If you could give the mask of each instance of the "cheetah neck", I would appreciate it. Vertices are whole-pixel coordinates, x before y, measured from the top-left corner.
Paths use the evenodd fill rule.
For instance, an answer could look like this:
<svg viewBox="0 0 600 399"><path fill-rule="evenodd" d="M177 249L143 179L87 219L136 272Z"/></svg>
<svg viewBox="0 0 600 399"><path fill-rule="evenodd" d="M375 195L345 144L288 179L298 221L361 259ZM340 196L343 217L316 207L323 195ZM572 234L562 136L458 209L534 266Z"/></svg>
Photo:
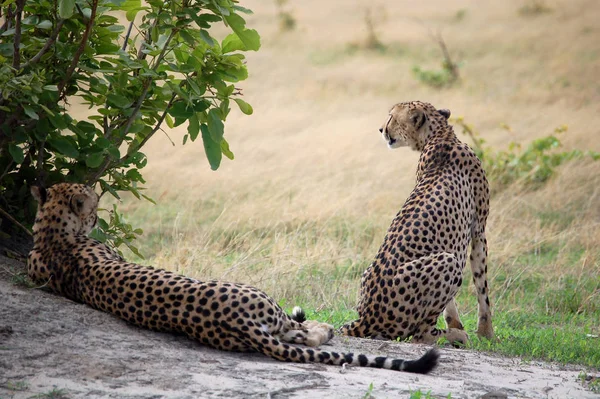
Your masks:
<svg viewBox="0 0 600 399"><path fill-rule="evenodd" d="M429 124L427 128L427 133L423 139L420 150L425 151L428 147L442 143L446 143L453 142L457 139L452 126L448 125L442 126L433 124Z"/></svg>

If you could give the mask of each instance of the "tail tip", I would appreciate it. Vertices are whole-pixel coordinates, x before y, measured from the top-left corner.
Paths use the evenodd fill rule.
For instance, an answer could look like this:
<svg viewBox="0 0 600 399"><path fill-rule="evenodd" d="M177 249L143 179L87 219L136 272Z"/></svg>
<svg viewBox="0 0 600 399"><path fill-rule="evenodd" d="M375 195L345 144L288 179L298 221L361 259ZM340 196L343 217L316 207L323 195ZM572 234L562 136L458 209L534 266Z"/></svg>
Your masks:
<svg viewBox="0 0 600 399"><path fill-rule="evenodd" d="M295 321L299 323L303 323L306 319L306 315L304 311L301 307L297 306L295 306L292 311L291 318Z"/></svg>
<svg viewBox="0 0 600 399"><path fill-rule="evenodd" d="M438 366L440 354L438 350L433 348L426 352L423 356L416 360L408 361L405 364L404 371L416 373L426 374L434 370Z"/></svg>

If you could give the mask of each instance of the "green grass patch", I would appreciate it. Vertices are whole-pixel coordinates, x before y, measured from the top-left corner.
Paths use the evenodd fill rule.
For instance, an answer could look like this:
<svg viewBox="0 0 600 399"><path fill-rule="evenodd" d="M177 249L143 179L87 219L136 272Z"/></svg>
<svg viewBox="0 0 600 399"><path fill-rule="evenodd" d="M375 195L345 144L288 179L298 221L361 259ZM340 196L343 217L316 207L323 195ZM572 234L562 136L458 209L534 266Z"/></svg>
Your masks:
<svg viewBox="0 0 600 399"><path fill-rule="evenodd" d="M519 356L526 360L538 359L566 364L570 363L583 365L600 369L600 340L593 332L598 325L598 318L591 318L586 315L575 315L567 316L560 314L549 316L526 312L519 311L515 312L496 312L493 319L494 323L494 328L498 341L491 341L480 339L473 333L476 329L477 315L469 315L462 317L462 321L470 335L470 343L466 346L471 349L498 353L510 356Z"/></svg>

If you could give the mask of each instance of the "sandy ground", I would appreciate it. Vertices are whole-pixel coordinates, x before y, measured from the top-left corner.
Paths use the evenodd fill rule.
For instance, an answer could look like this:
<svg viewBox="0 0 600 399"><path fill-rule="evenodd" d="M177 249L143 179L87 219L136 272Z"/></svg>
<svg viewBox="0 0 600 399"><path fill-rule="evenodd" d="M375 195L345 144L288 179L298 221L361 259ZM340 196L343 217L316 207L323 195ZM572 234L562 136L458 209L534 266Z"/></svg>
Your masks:
<svg viewBox="0 0 600 399"><path fill-rule="evenodd" d="M310 364L288 364L272 360L258 354L226 353L202 346L184 337L147 331L132 326L114 317L39 289L22 288L13 284L6 270L16 270L23 267L9 258L0 258L0 318L0 399L15 399L36 397L71 398L189 398L219 397L230 398L363 398L373 384L372 395L377 398L409 398L411 390L431 391L432 397L474 398L496 390L505 394L497 397L522 398L593 398L599 396L584 389L578 381L579 367L567 368L540 362L530 362L456 349L442 349L441 365L431 374L426 376L385 370L356 368L342 369L338 367ZM379 353L398 357L411 358L423 353L426 348L418 345L336 337L328 347L340 351ZM41 396L54 390L55 396Z"/></svg>

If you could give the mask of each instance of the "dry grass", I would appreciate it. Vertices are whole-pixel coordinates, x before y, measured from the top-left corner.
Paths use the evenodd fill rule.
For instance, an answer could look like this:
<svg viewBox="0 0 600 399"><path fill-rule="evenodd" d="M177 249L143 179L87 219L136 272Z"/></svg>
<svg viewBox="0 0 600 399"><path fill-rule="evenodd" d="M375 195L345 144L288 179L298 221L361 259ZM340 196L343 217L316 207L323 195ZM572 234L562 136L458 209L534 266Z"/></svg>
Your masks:
<svg viewBox="0 0 600 399"><path fill-rule="evenodd" d="M225 163L217 173L210 171L201 145L180 146L183 129L167 132L178 145L173 149L166 137L157 137L146 150L150 160L145 173L150 193L159 205L127 200L121 207L128 219L146 230L140 246L149 263L200 278L220 278L254 284L279 299L304 301L314 306L353 306L357 298L360 274L374 256L390 222L413 187L418 154L405 149L389 151L376 131L393 102L420 99L448 109L475 125L489 144L501 148L511 141L525 142L551 133L558 125L569 124L565 147L599 150L600 102L600 6L593 0L547 2L553 11L529 19L518 14L523 1L473 3L468 1L382 2L372 5L378 37L389 51L346 51L348 45L365 39L362 1L305 1L292 9L298 24L296 30L280 34L274 3L252 0L243 4L255 11L248 24L263 34L263 49L249 57L250 79L243 84L245 99L254 106L255 114L249 118L234 111L226 124L226 133L237 160ZM561 169L558 176L538 192L508 190L493 199L489 227L491 289L496 312L535 306L534 292L559 293L567 280L571 291L582 291L581 309L598 313L599 294L589 283L600 274L600 164L580 162ZM428 35L428 29L441 30L448 45L462 63L460 85L437 91L420 84L410 72L413 66L438 67L442 56ZM509 123L514 133L507 133L500 124Z"/></svg>

